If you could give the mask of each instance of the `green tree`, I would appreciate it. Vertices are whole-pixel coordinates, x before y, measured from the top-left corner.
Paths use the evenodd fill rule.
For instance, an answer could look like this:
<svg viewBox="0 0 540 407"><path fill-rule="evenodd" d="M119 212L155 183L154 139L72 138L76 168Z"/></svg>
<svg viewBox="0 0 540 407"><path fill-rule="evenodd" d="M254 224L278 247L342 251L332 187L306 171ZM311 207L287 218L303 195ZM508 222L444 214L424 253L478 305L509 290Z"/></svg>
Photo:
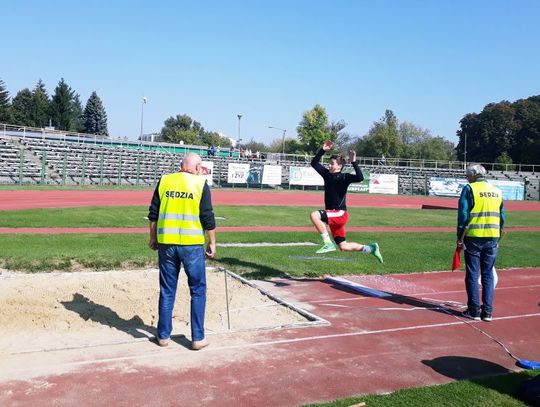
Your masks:
<svg viewBox="0 0 540 407"><path fill-rule="evenodd" d="M0 78L0 123L11 123L11 115L10 98L8 90L7 90L4 82Z"/></svg>
<svg viewBox="0 0 540 407"><path fill-rule="evenodd" d="M193 120L190 116L184 114L174 117L170 117L164 121L164 126L161 131L161 136L165 141L173 143L178 143L182 141L185 144L197 144L201 130L204 130L199 122Z"/></svg>
<svg viewBox="0 0 540 407"><path fill-rule="evenodd" d="M73 101L72 106L73 115L74 119L71 126L70 131L83 132L84 127L83 118L83 110L79 95L75 93Z"/></svg>
<svg viewBox="0 0 540 407"><path fill-rule="evenodd" d="M515 134L515 142L510 150L510 156L514 158L514 162L531 163L538 163L540 155L540 96L534 96L527 99L523 99L519 100L514 103L515 113L515 121L518 125Z"/></svg>
<svg viewBox="0 0 540 407"><path fill-rule="evenodd" d="M463 159L466 145L467 161L494 162L501 157L505 160L507 156L515 163L525 163L532 164L537 163L540 155L540 96L533 96L526 99L521 99L513 103L506 101L487 104L480 113L468 113L460 120L460 128L457 133L460 140L456 149L459 159Z"/></svg>
<svg viewBox="0 0 540 407"><path fill-rule="evenodd" d="M321 147L325 140L335 140L336 134L331 134L329 130L328 117L325 108L317 104L313 109L304 112L302 120L297 128L298 137L302 145L303 150L311 154L314 154Z"/></svg>
<svg viewBox="0 0 540 407"><path fill-rule="evenodd" d="M402 152L401 157L415 159L440 160L451 160L455 159L455 147L453 143L439 136L434 137L429 129L425 129L409 122L403 122L399 124L398 132L402 145Z"/></svg>
<svg viewBox="0 0 540 407"><path fill-rule="evenodd" d="M246 143L245 144L246 149L250 150L254 153L258 151L260 152L264 152L268 151L268 147L263 143L255 141L252 137L252 139Z"/></svg>
<svg viewBox="0 0 540 407"><path fill-rule="evenodd" d="M82 116L83 126L83 131L86 133L108 136L107 121L107 115L101 100L94 90L88 100Z"/></svg>
<svg viewBox="0 0 540 407"><path fill-rule="evenodd" d="M397 118L391 110L386 110L384 116L378 122L374 122L367 135L358 141L356 149L358 153L364 156L378 157L383 155L387 157L400 157L403 149L403 145L398 133L398 129L399 123Z"/></svg>
<svg viewBox="0 0 540 407"><path fill-rule="evenodd" d="M42 128L48 126L49 122L50 114L50 100L44 84L40 78L32 92L33 100L33 106L32 119L34 126Z"/></svg>
<svg viewBox="0 0 540 407"><path fill-rule="evenodd" d="M199 134L200 144L205 145L212 145L216 147L219 146L229 146L232 144L228 138L221 136L218 132L210 131L206 131L201 127Z"/></svg>
<svg viewBox="0 0 540 407"><path fill-rule="evenodd" d="M12 110L12 119L14 124L22 126L35 127L35 124L33 118L34 107L33 94L27 87L17 93L17 95L13 98L11 110Z"/></svg>
<svg viewBox="0 0 540 407"><path fill-rule="evenodd" d="M82 106L79 97L65 82L62 77L55 90L51 102L51 116L53 125L59 130L74 131L80 130L81 126Z"/></svg>

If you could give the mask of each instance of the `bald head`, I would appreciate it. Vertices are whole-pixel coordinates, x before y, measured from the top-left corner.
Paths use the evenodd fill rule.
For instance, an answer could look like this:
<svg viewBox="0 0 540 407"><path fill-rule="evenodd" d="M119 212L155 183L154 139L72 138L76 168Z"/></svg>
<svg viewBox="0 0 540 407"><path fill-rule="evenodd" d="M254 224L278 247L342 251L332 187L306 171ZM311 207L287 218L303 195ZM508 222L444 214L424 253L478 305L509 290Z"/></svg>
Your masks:
<svg viewBox="0 0 540 407"><path fill-rule="evenodd" d="M196 175L200 174L201 170L202 159L198 154L194 153L187 153L184 157L181 164L181 171L191 173Z"/></svg>

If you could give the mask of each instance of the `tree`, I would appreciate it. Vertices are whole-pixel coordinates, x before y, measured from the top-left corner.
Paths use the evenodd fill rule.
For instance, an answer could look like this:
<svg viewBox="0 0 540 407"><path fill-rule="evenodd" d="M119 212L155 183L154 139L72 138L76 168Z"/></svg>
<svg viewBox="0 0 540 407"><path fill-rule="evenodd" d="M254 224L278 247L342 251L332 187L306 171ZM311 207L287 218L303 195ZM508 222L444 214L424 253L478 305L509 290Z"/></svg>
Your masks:
<svg viewBox="0 0 540 407"><path fill-rule="evenodd" d="M79 131L81 126L82 106L79 97L65 82L62 77L55 90L51 103L51 116L53 125L59 130L74 131Z"/></svg>
<svg viewBox="0 0 540 407"><path fill-rule="evenodd" d="M297 128L298 137L303 146L304 151L313 154L321 147L325 140L330 140L334 141L337 136L336 134L331 134L329 130L328 117L325 108L317 104L312 110L304 112L302 120Z"/></svg>
<svg viewBox="0 0 540 407"><path fill-rule="evenodd" d="M358 141L356 150L362 155L374 157L378 157L383 155L389 157L400 157L402 150L402 143L398 134L398 121L392 110L386 110L384 116L378 122L374 122L367 135Z"/></svg>
<svg viewBox="0 0 540 407"><path fill-rule="evenodd" d="M244 144L245 148L250 150L254 153L258 151L260 152L264 151L268 151L268 147L263 143L255 141L253 138L251 140Z"/></svg>
<svg viewBox="0 0 540 407"><path fill-rule="evenodd" d="M399 124L398 132L402 145L402 152L401 157L406 158L411 158L433 160L453 160L455 157L455 147L453 143L439 136L434 137L429 129L425 129L409 122L404 122Z"/></svg>
<svg viewBox="0 0 540 407"><path fill-rule="evenodd" d="M196 144L199 138L199 132L203 130L201 124L198 122L193 120L190 116L184 114L174 117L170 117L164 121L164 126L161 131L161 137L166 141L174 143L178 143L181 141L185 144Z"/></svg>
<svg viewBox="0 0 540 407"><path fill-rule="evenodd" d="M83 126L83 131L86 133L108 136L107 121L107 115L101 100L94 90L88 100L82 116Z"/></svg>
<svg viewBox="0 0 540 407"><path fill-rule="evenodd" d="M521 99L513 103L506 101L487 104L480 113L468 113L460 120L460 128L457 133L460 140L456 149L459 158L463 160L466 143L467 161L494 162L498 160L508 161L508 159L515 163L525 163L532 164L537 163L540 155L540 96L533 96L526 99Z"/></svg>
<svg viewBox="0 0 540 407"><path fill-rule="evenodd" d="M32 120L35 127L39 127L41 128L45 127L49 124L50 100L44 84L40 78L32 92L33 100L33 105Z"/></svg>
<svg viewBox="0 0 540 407"><path fill-rule="evenodd" d="M14 124L22 126L35 127L35 124L33 118L34 105L33 96L32 92L27 88L25 88L17 93L17 95L13 98L11 110L12 110L12 120Z"/></svg>
<svg viewBox="0 0 540 407"><path fill-rule="evenodd" d="M515 142L513 146L510 150L510 156L514 158L514 162L531 163L538 163L540 155L540 96L519 100L514 103L515 113L515 121L518 125L515 132Z"/></svg>
<svg viewBox="0 0 540 407"><path fill-rule="evenodd" d="M83 122L83 110L82 105L79 94L75 93L72 105L72 110L74 119L71 125L70 131L83 132L84 127Z"/></svg>
<svg viewBox="0 0 540 407"><path fill-rule="evenodd" d="M7 123L11 122L10 105L10 98L9 93L5 86L4 82L0 78L0 123Z"/></svg>
<svg viewBox="0 0 540 407"><path fill-rule="evenodd" d="M201 130L199 135L200 143L204 145L223 146L230 146L231 142L228 138L221 136L218 132L210 131L205 131L201 126Z"/></svg>

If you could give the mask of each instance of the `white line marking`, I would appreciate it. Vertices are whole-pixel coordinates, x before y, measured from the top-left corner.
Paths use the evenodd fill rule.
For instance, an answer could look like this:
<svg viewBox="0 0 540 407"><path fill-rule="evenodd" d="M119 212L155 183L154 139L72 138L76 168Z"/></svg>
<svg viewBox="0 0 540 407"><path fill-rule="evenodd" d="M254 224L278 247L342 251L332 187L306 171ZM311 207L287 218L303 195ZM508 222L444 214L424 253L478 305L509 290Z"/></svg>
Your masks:
<svg viewBox="0 0 540 407"><path fill-rule="evenodd" d="M465 321L459 320L459 321L426 325L419 325L406 327L385 329L370 331L361 331L346 333L328 335L324 335L260 342L249 344L242 344L218 347L212 346L204 350L205 353L212 352L220 352L224 350L229 350L251 348L263 346L279 345L321 340L331 339L355 336L362 336L402 332L421 329L428 329L460 325L468 325L474 323L483 323L480 321ZM143 355L115 357L111 358L104 358L92 360L63 363L54 366L82 366L105 363L140 360L159 357L169 358L173 355L186 353L187 349L183 348L179 350L173 350L149 352ZM517 319L533 317L539 317L540 313L535 313L494 318L492 321ZM8 372L19 372L30 371L34 372L40 368L29 368L13 369ZM51 363L48 367L52 367Z"/></svg>
<svg viewBox="0 0 540 407"><path fill-rule="evenodd" d="M218 243L217 246L220 247L277 247L298 246L318 246L314 243L310 242L299 242L279 243L261 242L256 243Z"/></svg>

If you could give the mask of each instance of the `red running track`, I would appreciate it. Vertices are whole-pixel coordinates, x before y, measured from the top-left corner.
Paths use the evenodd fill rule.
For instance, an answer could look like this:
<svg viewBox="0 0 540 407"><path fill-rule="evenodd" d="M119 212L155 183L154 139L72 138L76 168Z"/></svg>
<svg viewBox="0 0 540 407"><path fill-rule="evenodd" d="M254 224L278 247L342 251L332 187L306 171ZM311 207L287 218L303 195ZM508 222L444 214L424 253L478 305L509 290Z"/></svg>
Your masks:
<svg viewBox="0 0 540 407"><path fill-rule="evenodd" d="M95 191L85 190L81 191L75 190L25 190L21 191L5 190L0 191L0 210L10 210L40 208L55 208L93 206L149 205L153 191L149 189L139 190ZM214 189L211 194L214 205L247 205L251 206L272 205L281 205L323 207L323 191L273 191ZM425 208L452 209L457 209L457 198L446 198L419 196L359 194L349 193L347 197L347 204L351 207ZM540 202L534 201L506 201L505 206L506 210L535 211L540 211Z"/></svg>
<svg viewBox="0 0 540 407"><path fill-rule="evenodd" d="M456 379L503 373L519 370L508 353L488 335L506 345L513 354L523 359L540 360L540 311L538 300L540 269L499 270L499 283L495 292L494 322L462 320L454 315L466 300L462 273L423 273L404 275L362 276L362 283L393 294L386 298L376 298L346 291L320 280L279 279L258 283L274 294L329 321L331 325L210 335L211 346L199 352L189 351L185 338L175 338L168 348L160 348L148 341L23 354L3 354L0 375L0 405L25 407L40 405L83 406L169 406L178 405L234 407L240 406L281 407L327 401L361 394L390 392L398 389L446 383Z"/></svg>

